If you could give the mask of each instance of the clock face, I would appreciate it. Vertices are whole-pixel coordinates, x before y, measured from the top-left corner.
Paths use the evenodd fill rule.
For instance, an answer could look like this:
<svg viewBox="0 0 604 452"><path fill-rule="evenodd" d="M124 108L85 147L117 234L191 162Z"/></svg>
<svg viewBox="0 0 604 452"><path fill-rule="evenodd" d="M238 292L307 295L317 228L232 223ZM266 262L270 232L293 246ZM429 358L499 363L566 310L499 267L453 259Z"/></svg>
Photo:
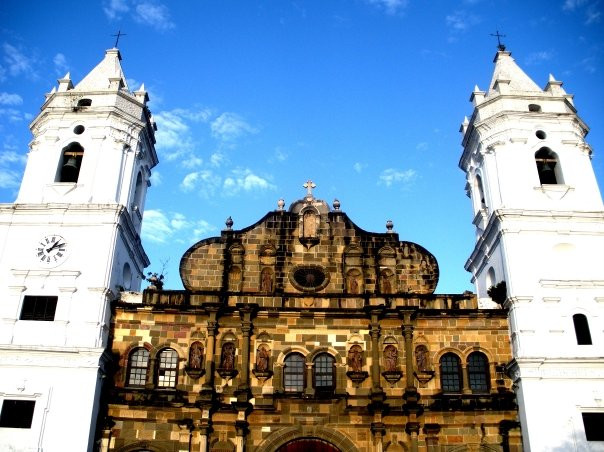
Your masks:
<svg viewBox="0 0 604 452"><path fill-rule="evenodd" d="M39 240L36 246L36 257L40 263L47 267L51 267L59 265L67 258L67 242L62 236L55 234L48 235Z"/></svg>

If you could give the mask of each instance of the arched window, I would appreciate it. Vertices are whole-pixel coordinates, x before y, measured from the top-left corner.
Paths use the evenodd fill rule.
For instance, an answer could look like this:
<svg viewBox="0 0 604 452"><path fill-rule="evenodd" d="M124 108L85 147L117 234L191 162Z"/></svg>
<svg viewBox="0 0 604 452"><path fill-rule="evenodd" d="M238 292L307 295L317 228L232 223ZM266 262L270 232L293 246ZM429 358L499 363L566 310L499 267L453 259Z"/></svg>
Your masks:
<svg viewBox="0 0 604 452"><path fill-rule="evenodd" d="M538 172L540 182L542 185L551 184L562 184L563 182L562 175L557 155L548 148L543 147L535 153L535 160Z"/></svg>
<svg viewBox="0 0 604 452"><path fill-rule="evenodd" d="M592 345L592 341L590 333L588 321L586 316L582 314L576 314L572 316L578 345Z"/></svg>
<svg viewBox="0 0 604 452"><path fill-rule="evenodd" d="M133 201L132 209L140 211L142 207L143 189L143 179L140 171L137 176Z"/></svg>
<svg viewBox="0 0 604 452"><path fill-rule="evenodd" d="M445 353L440 360L440 369L441 387L444 392L461 392L462 386L462 381L460 359L453 353Z"/></svg>
<svg viewBox="0 0 604 452"><path fill-rule="evenodd" d="M84 153L84 149L78 142L74 142L62 149L62 157L57 179L56 182L65 182L76 183L78 180L80 170Z"/></svg>
<svg viewBox="0 0 604 452"><path fill-rule="evenodd" d="M158 355L157 364L157 387L164 388L171 388L176 387L178 366L178 355L176 351L168 348L160 351Z"/></svg>
<svg viewBox="0 0 604 452"><path fill-rule="evenodd" d="M481 178L479 175L476 175L476 193L480 204L479 205L481 209L485 209L487 206L486 204L484 190Z"/></svg>
<svg viewBox="0 0 604 452"><path fill-rule="evenodd" d="M315 389L319 392L330 392L334 390L335 386L335 360L329 353L321 353L314 358L314 383Z"/></svg>
<svg viewBox="0 0 604 452"><path fill-rule="evenodd" d="M472 392L488 392L489 388L489 371L488 360L484 354L479 352L473 352L468 357L467 365L468 373L469 385Z"/></svg>
<svg viewBox="0 0 604 452"><path fill-rule="evenodd" d="M298 353L292 353L285 358L284 363L283 375L284 381L284 388L285 392L302 392L304 389L305 363L304 357Z"/></svg>
<svg viewBox="0 0 604 452"><path fill-rule="evenodd" d="M136 386L141 387L145 386L147 376L149 360L149 352L143 348L136 348L131 352L128 360L127 383L128 386Z"/></svg>

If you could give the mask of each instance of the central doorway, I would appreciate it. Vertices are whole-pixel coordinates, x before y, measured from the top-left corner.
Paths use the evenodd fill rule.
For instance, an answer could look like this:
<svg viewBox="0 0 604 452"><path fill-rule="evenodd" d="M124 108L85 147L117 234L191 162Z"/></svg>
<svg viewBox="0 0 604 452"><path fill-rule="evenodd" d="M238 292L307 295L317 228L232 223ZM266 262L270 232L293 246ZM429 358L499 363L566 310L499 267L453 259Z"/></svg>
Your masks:
<svg viewBox="0 0 604 452"><path fill-rule="evenodd" d="M287 443L279 448L276 452L341 452L339 449L329 442L316 438L303 438L301 439L297 439Z"/></svg>

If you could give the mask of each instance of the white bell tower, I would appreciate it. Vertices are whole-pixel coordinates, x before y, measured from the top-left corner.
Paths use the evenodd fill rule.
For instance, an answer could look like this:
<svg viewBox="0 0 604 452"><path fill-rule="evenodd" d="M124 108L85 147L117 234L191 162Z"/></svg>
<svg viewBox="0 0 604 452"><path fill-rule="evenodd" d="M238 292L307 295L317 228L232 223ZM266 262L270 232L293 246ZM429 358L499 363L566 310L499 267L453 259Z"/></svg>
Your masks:
<svg viewBox="0 0 604 452"><path fill-rule="evenodd" d="M502 45L496 56L493 76L487 92L475 88L470 99L474 107L471 119L465 119L461 128L464 150L459 164L467 177L466 189L472 201L476 236L475 247L465 266L472 275L481 308L499 307L488 294L489 288L494 287L491 293L509 312L510 330L514 359L508 367L516 386L525 450L534 452L572 450L603 450L604 393L604 207L591 163L592 151L584 139L589 129L577 114L572 97L551 74L544 89L539 88L517 65Z"/></svg>
<svg viewBox="0 0 604 452"><path fill-rule="evenodd" d="M158 162L154 146L155 123L147 106L148 96L143 87L131 93L122 70L119 50L114 48L107 51L103 60L74 88L68 73L47 96L40 112L30 126L33 136L21 187L15 204L0 204L0 371L0 449L59 451L92 450L104 371L111 315L110 304L120 290L138 290L149 261L141 245L140 234L144 203L152 169Z"/></svg>

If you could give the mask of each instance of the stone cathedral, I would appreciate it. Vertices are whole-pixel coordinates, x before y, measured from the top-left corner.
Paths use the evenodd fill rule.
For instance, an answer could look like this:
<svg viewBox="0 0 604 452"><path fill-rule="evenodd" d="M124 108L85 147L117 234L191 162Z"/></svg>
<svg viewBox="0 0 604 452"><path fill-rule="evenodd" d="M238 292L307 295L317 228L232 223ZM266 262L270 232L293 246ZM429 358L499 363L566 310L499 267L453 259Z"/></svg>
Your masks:
<svg viewBox="0 0 604 452"><path fill-rule="evenodd" d="M591 149L584 139L589 129L577 114L573 99L552 75L544 89L539 88L500 45L489 90L472 92L473 114L461 124L463 152L460 161L473 207L476 244L466 264L478 293L434 294L440 273L437 258L420 245L400 238L388 221L383 232L362 231L337 200L330 203L320 199L320 189L309 179L293 204L281 200L254 224L236 230L230 217L220 235L192 243L179 262L184 290L164 290L161 275L152 274L148 288L139 292L148 260L140 239L146 193L155 164L155 125L144 86L131 92L123 73L118 49L109 49L100 64L75 86L67 74L48 95L31 127L33 138L17 203L0 205L0 241L5 244L0 264L0 450L159 452L391 452L604 450L604 361L601 356L604 310L604 208L591 163ZM31 253L24 253L20 244L31 242ZM84 246L94 233L94 248Z"/></svg>

